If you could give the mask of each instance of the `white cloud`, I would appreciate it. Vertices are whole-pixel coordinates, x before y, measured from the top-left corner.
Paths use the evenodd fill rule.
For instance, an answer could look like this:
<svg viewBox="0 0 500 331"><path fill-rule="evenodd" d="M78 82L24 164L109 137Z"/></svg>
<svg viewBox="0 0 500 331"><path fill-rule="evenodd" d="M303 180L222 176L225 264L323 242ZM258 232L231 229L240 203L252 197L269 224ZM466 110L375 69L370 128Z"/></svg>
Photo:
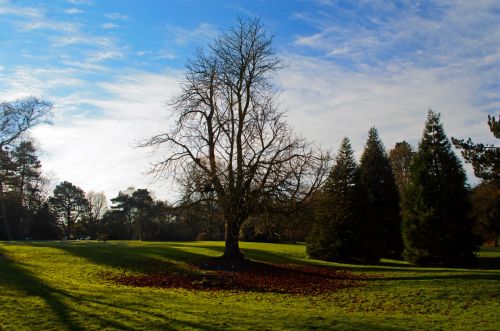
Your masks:
<svg viewBox="0 0 500 331"><path fill-rule="evenodd" d="M93 51L88 55L87 60L91 63L100 62L108 60L112 60L121 58L123 57L123 53L121 51L117 50L105 50L103 51Z"/></svg>
<svg viewBox="0 0 500 331"><path fill-rule="evenodd" d="M176 43L183 45L190 43L197 42L205 42L208 40L212 40L216 37L218 33L218 29L213 25L208 23L202 22L195 29L190 29L178 26L167 26L167 32L172 35Z"/></svg>
<svg viewBox="0 0 500 331"><path fill-rule="evenodd" d="M53 126L42 126L35 129L32 134L40 143L42 149L48 153L42 158L43 170L57 173L59 180L68 180L88 191L93 190L104 190L109 199L116 196L119 190L123 190L130 186L151 188L161 198L176 199L170 184L163 182L151 184L152 178L143 174L149 169L152 159L147 150L135 148L137 142L163 130L169 125L167 121L168 111L165 105L170 95L177 90L180 76L176 73L155 74L140 72L134 72L107 83L99 83L99 88L110 95L108 99L85 95L77 95L58 102L57 107L73 107L80 109L87 104L102 110L104 114L98 117L74 117L69 121L56 121Z"/></svg>
<svg viewBox="0 0 500 331"><path fill-rule="evenodd" d="M105 17L109 19L116 20L127 20L131 19L127 16L116 12L111 13L105 14Z"/></svg>
<svg viewBox="0 0 500 331"><path fill-rule="evenodd" d="M76 15L84 12L83 11L83 10L76 8L70 8L66 10L65 9L65 13L69 14L70 15Z"/></svg>
<svg viewBox="0 0 500 331"><path fill-rule="evenodd" d="M33 7L21 7L12 5L7 1L3 3L2 7L0 7L0 15L12 15L24 17L29 18L38 18L42 16L43 15L43 11L41 9Z"/></svg>
<svg viewBox="0 0 500 331"><path fill-rule="evenodd" d="M91 0L67 0L67 2L72 4L79 5L89 5L93 4L93 1Z"/></svg>
<svg viewBox="0 0 500 331"><path fill-rule="evenodd" d="M106 23L101 25L101 27L104 29L114 29L119 27L119 25L112 23Z"/></svg>

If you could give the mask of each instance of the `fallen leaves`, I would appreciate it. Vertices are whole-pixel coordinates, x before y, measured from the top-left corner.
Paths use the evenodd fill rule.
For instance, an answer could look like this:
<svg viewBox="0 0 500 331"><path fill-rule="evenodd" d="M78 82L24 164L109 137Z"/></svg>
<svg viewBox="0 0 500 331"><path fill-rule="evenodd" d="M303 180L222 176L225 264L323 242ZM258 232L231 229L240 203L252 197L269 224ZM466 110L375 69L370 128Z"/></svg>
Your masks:
<svg viewBox="0 0 500 331"><path fill-rule="evenodd" d="M105 274L105 278L123 285L146 287L171 288L177 288L215 291L228 290L285 293L305 295L318 295L346 288L363 286L370 277L369 275L341 271L326 267L305 265L275 264L247 261L242 264L230 264L226 261L210 260L199 266L193 266L189 273L177 272L162 272L136 275L124 274Z"/></svg>

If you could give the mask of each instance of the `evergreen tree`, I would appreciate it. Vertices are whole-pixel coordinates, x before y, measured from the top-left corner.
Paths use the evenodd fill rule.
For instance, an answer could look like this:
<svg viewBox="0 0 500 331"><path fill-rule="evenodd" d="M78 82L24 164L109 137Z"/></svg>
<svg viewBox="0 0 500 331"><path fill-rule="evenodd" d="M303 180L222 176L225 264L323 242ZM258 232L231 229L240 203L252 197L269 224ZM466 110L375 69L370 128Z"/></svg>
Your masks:
<svg viewBox="0 0 500 331"><path fill-rule="evenodd" d="M479 143L480 144L474 144L470 137L467 141L457 139L452 137L452 141L456 148L461 150L462 155L467 162L472 164L476 176L488 182L496 182L496 184L500 189L500 147L496 147L492 145ZM492 134L493 134L495 138L500 139L500 118L498 120L491 116L488 116L488 125Z"/></svg>
<svg viewBox="0 0 500 331"><path fill-rule="evenodd" d="M344 138L337 156L336 161L323 188L318 218L307 240L307 253L313 257L326 260L347 261L363 261L372 259L370 248L366 246L367 229L364 223L365 215L365 196L360 180L359 169L355 161L352 148L348 138Z"/></svg>
<svg viewBox="0 0 500 331"><path fill-rule="evenodd" d="M375 253L380 257L384 256L399 257L402 251L401 224L398 189L395 183L391 165L383 144L379 137L377 129L373 127L369 131L368 137L365 148L360 161L360 168L361 180L366 190L368 198L368 208L369 212L367 216L370 225L372 235L370 240L371 246Z"/></svg>
<svg viewBox="0 0 500 331"><path fill-rule="evenodd" d="M452 266L473 264L475 257L476 244L472 232L472 223L469 217L470 207L465 173L460 162L452 150L440 121L440 115L429 110L422 138L411 167L411 179L410 183L405 191L402 203L403 213L403 225L402 230L405 256L410 262L422 265L445 265Z"/></svg>

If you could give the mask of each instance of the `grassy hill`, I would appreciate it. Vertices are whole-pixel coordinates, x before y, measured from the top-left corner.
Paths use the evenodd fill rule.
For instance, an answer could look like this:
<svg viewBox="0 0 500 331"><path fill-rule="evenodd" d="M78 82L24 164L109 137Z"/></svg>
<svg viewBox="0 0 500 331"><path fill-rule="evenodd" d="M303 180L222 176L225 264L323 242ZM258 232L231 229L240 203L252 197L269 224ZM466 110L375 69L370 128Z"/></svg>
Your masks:
<svg viewBox="0 0 500 331"><path fill-rule="evenodd" d="M239 273L204 269L203 262L222 253L222 242L80 242L0 242L0 330L47 329L93 330L114 329L127 330L161 330L196 329L203 330L350 329L392 330L413 329L500 330L500 249L484 248L480 254L480 265L474 269L415 268L401 261L383 260L379 265L347 265L323 262L307 259L304 245L242 243L243 252L250 259L265 263L253 264Z"/></svg>

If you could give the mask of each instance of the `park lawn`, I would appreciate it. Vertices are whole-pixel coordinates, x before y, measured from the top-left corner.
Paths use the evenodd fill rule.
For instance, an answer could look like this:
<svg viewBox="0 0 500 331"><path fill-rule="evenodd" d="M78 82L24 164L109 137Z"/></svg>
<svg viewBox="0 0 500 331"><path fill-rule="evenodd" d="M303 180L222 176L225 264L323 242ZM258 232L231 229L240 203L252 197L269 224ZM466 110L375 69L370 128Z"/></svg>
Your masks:
<svg viewBox="0 0 500 331"><path fill-rule="evenodd" d="M137 287L116 284L102 276L110 273L140 275L161 267L162 272L188 270L187 266L220 255L223 249L223 242L155 242L111 241L107 242L77 241L65 242L0 242L0 330L47 329L88 330L190 330L210 330L349 329L394 330L409 329L500 330L500 248L483 248L480 254L480 265L475 269L417 268L400 261L384 260L379 265L352 265L322 262L306 258L305 245L241 243L243 253L250 259L267 262L289 264L315 264L371 277L363 280L363 286L342 289L319 295L305 295L248 291L214 291Z"/></svg>

